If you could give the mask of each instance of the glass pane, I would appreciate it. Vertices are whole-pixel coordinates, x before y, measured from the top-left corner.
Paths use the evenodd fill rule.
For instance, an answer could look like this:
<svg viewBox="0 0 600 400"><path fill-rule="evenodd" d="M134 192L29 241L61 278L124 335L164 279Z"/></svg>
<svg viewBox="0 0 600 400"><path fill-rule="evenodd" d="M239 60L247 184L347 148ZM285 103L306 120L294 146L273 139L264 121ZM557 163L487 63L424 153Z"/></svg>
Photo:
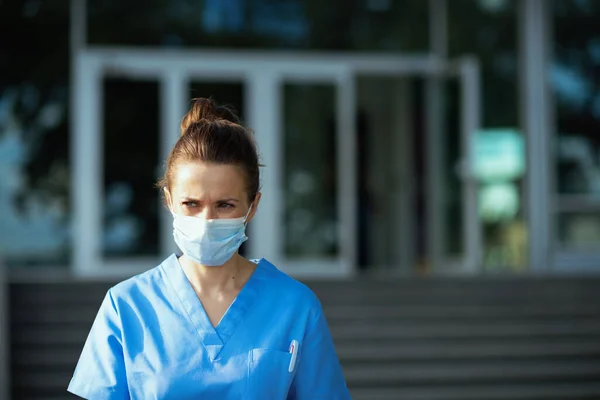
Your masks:
<svg viewBox="0 0 600 400"><path fill-rule="evenodd" d="M285 254L291 258L323 256L335 256L338 252L338 216L336 204L337 182L335 131L335 85L307 85L285 84L284 89L284 151L283 160L284 164L285 206Z"/></svg>
<svg viewBox="0 0 600 400"><path fill-rule="evenodd" d="M518 18L519 0L506 0L502 1L448 1L448 43L450 57L457 57L472 53L477 57L481 70L481 109L482 135L492 132L501 131L515 133L522 138L520 130L518 99L519 95L518 72L519 68L518 49ZM483 232L484 268L489 269L519 269L524 267L526 263L525 250L527 246L522 209L522 187L524 172L507 177L495 176L491 179L481 180L479 196L479 206ZM452 203L447 206L448 228L447 234L449 249L452 253L461 245L457 240L459 236L453 234L453 228L461 216L453 212L461 200L456 184L455 165L449 161L446 177L448 177L447 200ZM457 139L446 142L450 147L448 151L456 155L456 147L460 142L450 128L448 134ZM456 106L449 105L453 112L463 112ZM452 102L458 104L458 94L454 94L455 98ZM453 126L458 126L454 117Z"/></svg>
<svg viewBox="0 0 600 400"><path fill-rule="evenodd" d="M421 113L423 109L422 86L419 79L360 75L357 81L358 108L357 113L357 187L358 193L357 216L357 239L358 265L360 269L402 269L407 272L413 270L415 259L422 260L425 256L425 231L425 209L423 200L420 196L424 180L422 164L423 156L422 138L424 133Z"/></svg>
<svg viewBox="0 0 600 400"><path fill-rule="evenodd" d="M477 57L481 67L482 91L482 123L484 127L515 127L519 125L518 112L518 44L517 13L519 0L505 0L501 1L448 1L448 39L449 53L451 57L459 57L470 53Z"/></svg>
<svg viewBox="0 0 600 400"><path fill-rule="evenodd" d="M411 127L399 123L394 107L401 100L397 99L406 93L400 90L403 79L362 75L358 78L357 87L358 104L356 125L357 143L357 241L358 264L360 269L381 268L394 263L395 254L392 254L391 242L397 243L402 239L396 224L392 223L399 217L395 214L400 208L397 202L401 189L401 185L396 185L394 179L402 173L398 170L403 166L393 162L398 158L398 145ZM409 224L409 220L402 223Z"/></svg>
<svg viewBox="0 0 600 400"><path fill-rule="evenodd" d="M155 255L159 254L158 235L159 191L154 187L159 171L159 87L157 82L145 81L133 81L125 79L107 78L104 82L104 129L103 133L104 145L104 163L103 254L107 257L122 256Z"/></svg>
<svg viewBox="0 0 600 400"><path fill-rule="evenodd" d="M218 104L227 106L233 110L243 121L244 117L244 97L245 95L243 83L220 82L195 80L190 83L189 100L200 97L211 98ZM245 254L249 245L253 238L249 236L249 240L242 244L238 252L242 255Z"/></svg>
<svg viewBox="0 0 600 400"><path fill-rule="evenodd" d="M187 47L194 46L232 48L289 48L312 49L426 51L428 47L427 1L419 0L394 1L390 0L336 0L327 2L310 0L207 0L200 1L182 0L122 1L110 0L88 0L89 41L93 44ZM112 23L117 19L123 22L118 24Z"/></svg>
<svg viewBox="0 0 600 400"><path fill-rule="evenodd" d="M600 210L599 212L575 213L563 214L559 216L558 229L558 236L562 247L572 250L598 250L600 243Z"/></svg>
<svg viewBox="0 0 600 400"><path fill-rule="evenodd" d="M600 88L597 83L600 79L600 25L598 21L600 17L600 3L593 1L553 1L553 61L550 67L550 84L553 90L556 107L557 128L556 153L557 191L562 194L600 194L600 112Z"/></svg>
<svg viewBox="0 0 600 400"><path fill-rule="evenodd" d="M445 256L452 258L456 256L464 254L465 249L464 236L465 227L463 223L464 213L464 208L462 192L463 188L463 182L459 172L459 166L463 156L462 149L461 128L463 111L461 107L461 90L456 80L449 80L443 86L443 124L442 133L445 137L443 146L435 151L442 157L442 180L443 184L441 205L443 209L444 229L442 248Z"/></svg>
<svg viewBox="0 0 600 400"><path fill-rule="evenodd" d="M190 83L189 100L200 97L211 98L218 104L227 106L233 109L238 116L243 120L244 105L243 101L244 97L244 85L241 83L224 83L220 82L195 80Z"/></svg>
<svg viewBox="0 0 600 400"><path fill-rule="evenodd" d="M410 267L416 267L417 270L422 271L426 270L428 266L427 239L427 209L428 193L427 188L426 147L427 143L426 138L425 88L425 79L415 78L410 84L410 98L412 102L412 108L411 112L413 121L412 144L414 172L412 184L414 189L412 195L414 203L414 214L415 218L412 222L412 226L414 230L415 254L415 259L413 263Z"/></svg>
<svg viewBox="0 0 600 400"><path fill-rule="evenodd" d="M0 261L11 267L44 265L68 266L71 252L70 221L70 181L68 109L69 53L69 3L60 1L35 2L5 1L0 3L0 45L3 60L0 64L0 166Z"/></svg>

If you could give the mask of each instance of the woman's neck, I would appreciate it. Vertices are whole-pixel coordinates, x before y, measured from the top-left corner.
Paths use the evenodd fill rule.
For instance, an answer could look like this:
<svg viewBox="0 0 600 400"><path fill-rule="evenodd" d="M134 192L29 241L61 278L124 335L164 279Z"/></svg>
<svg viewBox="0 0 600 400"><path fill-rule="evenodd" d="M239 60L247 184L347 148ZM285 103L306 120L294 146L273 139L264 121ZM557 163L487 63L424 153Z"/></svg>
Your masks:
<svg viewBox="0 0 600 400"><path fill-rule="evenodd" d="M179 260L186 276L196 291L200 294L218 293L228 291L232 291L241 289L249 277L252 272L248 273L248 261L237 253L231 259L221 266L206 266L197 263L183 255Z"/></svg>

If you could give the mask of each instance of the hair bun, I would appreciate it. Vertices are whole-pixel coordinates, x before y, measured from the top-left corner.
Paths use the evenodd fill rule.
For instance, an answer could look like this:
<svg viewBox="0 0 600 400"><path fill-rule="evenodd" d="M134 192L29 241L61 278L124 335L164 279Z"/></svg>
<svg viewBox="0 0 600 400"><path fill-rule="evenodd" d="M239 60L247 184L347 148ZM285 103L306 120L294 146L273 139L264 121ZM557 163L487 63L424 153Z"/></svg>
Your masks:
<svg viewBox="0 0 600 400"><path fill-rule="evenodd" d="M228 121L232 123L239 124L240 120L233 110L226 106L217 105L211 98L194 98L192 101L192 105L189 111L182 120L181 125L181 135L185 134L185 133L191 125L198 123L205 122Z"/></svg>

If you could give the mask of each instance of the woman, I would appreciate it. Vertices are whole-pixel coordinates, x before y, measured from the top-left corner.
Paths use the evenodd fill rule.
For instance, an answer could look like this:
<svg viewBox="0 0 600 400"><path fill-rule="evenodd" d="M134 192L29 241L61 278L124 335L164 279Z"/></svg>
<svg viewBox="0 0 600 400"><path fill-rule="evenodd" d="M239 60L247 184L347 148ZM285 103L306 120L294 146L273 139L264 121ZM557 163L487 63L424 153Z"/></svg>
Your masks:
<svg viewBox="0 0 600 400"><path fill-rule="evenodd" d="M108 291L92 327L68 390L86 399L289 399L332 400L350 397L320 303L311 290L278 270L266 260L251 262L238 254L239 247L246 239L245 228L255 215L260 200L258 155L252 135L229 109L217 106L209 99L197 99L181 123L181 136L168 157L165 174L159 185L163 188L167 206L173 215L174 238L183 255L171 255L158 267L120 283Z"/></svg>

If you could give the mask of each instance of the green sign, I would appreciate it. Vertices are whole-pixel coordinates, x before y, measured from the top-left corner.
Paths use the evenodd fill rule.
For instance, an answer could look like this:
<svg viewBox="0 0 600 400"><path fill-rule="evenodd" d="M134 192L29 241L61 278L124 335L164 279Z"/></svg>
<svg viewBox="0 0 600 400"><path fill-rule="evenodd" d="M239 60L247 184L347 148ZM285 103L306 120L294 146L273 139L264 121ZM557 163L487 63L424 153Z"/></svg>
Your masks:
<svg viewBox="0 0 600 400"><path fill-rule="evenodd" d="M525 149L524 138L517 129L507 128L480 130L474 137L473 158L474 162L473 169L475 176L482 181L487 182L493 182L513 180L522 176L525 171Z"/></svg>

